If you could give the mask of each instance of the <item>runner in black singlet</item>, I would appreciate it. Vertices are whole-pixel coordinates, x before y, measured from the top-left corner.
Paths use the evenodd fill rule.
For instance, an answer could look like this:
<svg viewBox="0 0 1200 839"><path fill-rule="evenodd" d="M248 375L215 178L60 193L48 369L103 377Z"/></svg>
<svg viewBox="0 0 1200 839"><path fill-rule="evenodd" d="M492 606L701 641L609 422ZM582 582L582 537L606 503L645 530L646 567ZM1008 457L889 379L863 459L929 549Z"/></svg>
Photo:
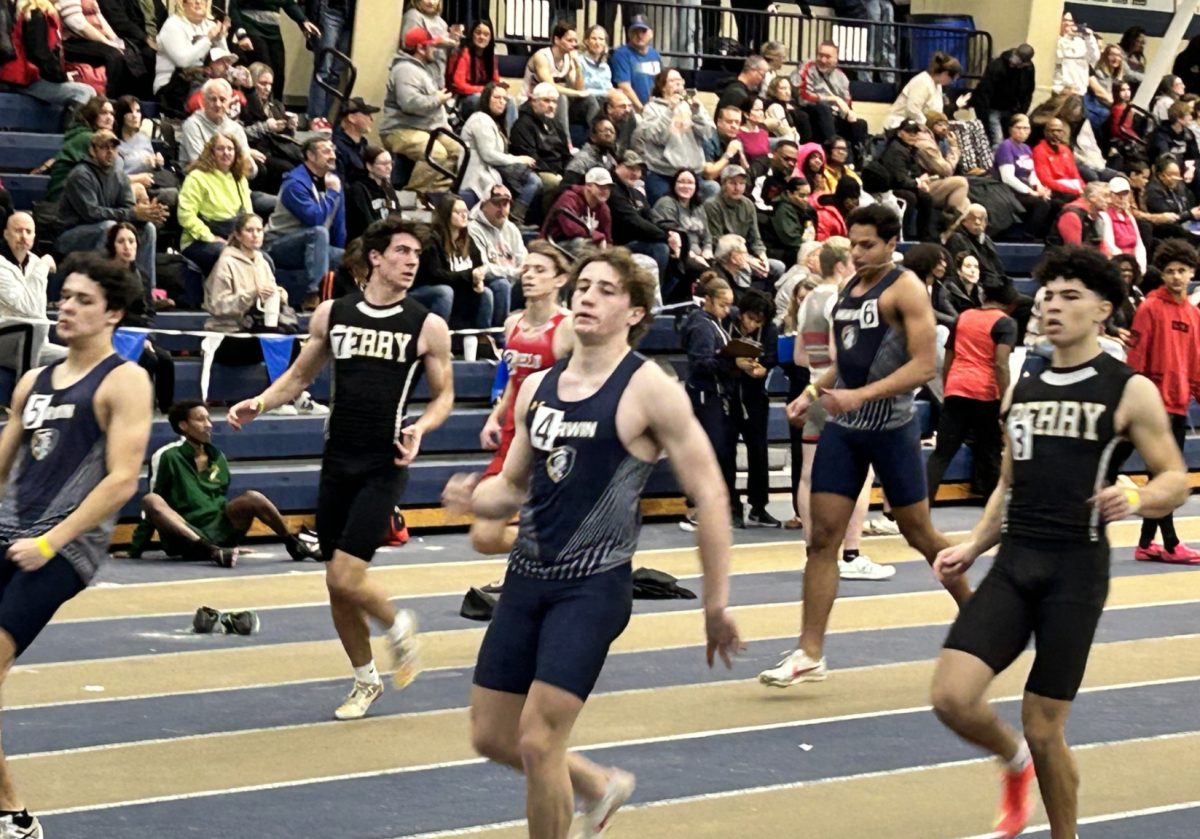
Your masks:
<svg viewBox="0 0 1200 839"><path fill-rule="evenodd" d="M1035 273L1045 292L1042 322L1055 354L1049 370L1018 382L1011 394L1006 423L1008 439L1000 482L967 541L939 553L934 570L942 580L960 578L979 555L1000 543L995 563L952 627L934 673L932 705L942 722L965 739L999 756L1006 768L997 834L1010 838L1023 831L1032 810L1030 791L1036 773L1054 839L1075 839L1078 776L1065 737L1065 724L1083 675L1109 585L1109 552L1105 524L1138 512L1151 517L1168 513L1187 500L1186 471L1156 386L1101 350L1097 334L1127 291L1115 267L1093 248L1069 247L1050 251ZM988 685L1022 653L1032 635L1036 642L1036 656L1026 685L1022 711L1024 740L997 717L984 698ZM1109 461L1122 437L1134 444L1154 477L1141 491L1108 485Z"/></svg>
<svg viewBox="0 0 1200 839"><path fill-rule="evenodd" d="M456 476L445 489L446 506L502 520L520 510L520 523L501 598L479 652L472 694L473 743L480 754L527 774L529 834L537 839L565 839L572 821L573 792L585 802L582 835L597 835L633 792L634 776L620 770L606 770L566 748L571 730L600 673L609 648L629 621L632 603L631 561L640 532L640 494L662 451L668 453L681 488L697 502L709 665L717 652L727 664L740 645L732 618L726 612L730 539L729 501L712 449L680 386L630 348L647 329L657 282L621 247L586 256L573 272L572 310L577 343L571 355L548 370L531 375L516 397L516 434L500 475L480 482L477 476Z"/></svg>
<svg viewBox="0 0 1200 839"><path fill-rule="evenodd" d="M366 289L321 304L312 316L309 340L290 369L258 397L241 402L229 411L229 421L236 429L304 391L330 359L334 365L332 410L328 418L317 513L317 530L325 562L334 624L355 672L355 685L335 714L338 719L361 718L383 689L371 653L368 616L386 629L394 666L393 684L406 687L417 674L415 616L407 610L397 610L367 576L368 564L387 533L392 511L404 490L408 466L418 453L422 436L442 424L453 406L449 331L446 322L406 295L416 276L423 231L394 217L371 225L363 236L363 249L373 269ZM411 424L406 423L407 402L422 369L429 379L431 399L421 416Z"/></svg>
<svg viewBox="0 0 1200 839"><path fill-rule="evenodd" d="M130 304L141 300L142 290L138 278L115 263L90 253L68 259L55 330L68 347L66 358L23 375L15 388L10 419L0 435L0 479L5 483L0 519L0 686L14 663L46 625L61 605L83 590L93 579L107 552L118 511L137 491L141 467L150 434L152 394L148 376L138 365L125 362L113 351L112 334ZM43 833L37 819L26 812L14 789L4 757L0 753L0 836L13 839L41 839Z"/></svg>

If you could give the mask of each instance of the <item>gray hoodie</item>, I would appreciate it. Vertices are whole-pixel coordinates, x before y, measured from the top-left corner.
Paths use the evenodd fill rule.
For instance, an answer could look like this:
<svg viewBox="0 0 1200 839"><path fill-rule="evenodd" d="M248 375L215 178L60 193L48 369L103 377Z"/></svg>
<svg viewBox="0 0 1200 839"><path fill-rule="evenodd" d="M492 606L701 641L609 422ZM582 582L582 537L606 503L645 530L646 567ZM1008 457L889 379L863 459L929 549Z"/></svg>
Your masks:
<svg viewBox="0 0 1200 839"><path fill-rule="evenodd" d="M380 130L381 135L401 129L419 130L429 132L438 127L449 127L445 107L438 100L438 93L444 86L433 76L433 67L424 63L407 52L399 51L396 56L391 68L387 84L384 105L384 116Z"/></svg>
<svg viewBox="0 0 1200 839"><path fill-rule="evenodd" d="M74 227L106 221L125 221L137 223L131 186L128 177L115 167L103 168L90 156L77 163L71 171L66 180L59 204L60 219L64 230Z"/></svg>
<svg viewBox="0 0 1200 839"><path fill-rule="evenodd" d="M503 277L516 280L520 273L520 269L527 255L527 251L521 232L512 221L506 221L500 229L492 225L482 212L482 202L473 208L470 214L468 225L468 235L480 253L483 263L488 269L488 277Z"/></svg>
<svg viewBox="0 0 1200 839"><path fill-rule="evenodd" d="M633 143L635 148L640 150L650 171L669 177L682 168L698 171L705 163L703 143L715 130L714 123L703 106L693 110L689 106L675 107L662 98L656 97L647 104L643 112L641 122L635 132Z"/></svg>

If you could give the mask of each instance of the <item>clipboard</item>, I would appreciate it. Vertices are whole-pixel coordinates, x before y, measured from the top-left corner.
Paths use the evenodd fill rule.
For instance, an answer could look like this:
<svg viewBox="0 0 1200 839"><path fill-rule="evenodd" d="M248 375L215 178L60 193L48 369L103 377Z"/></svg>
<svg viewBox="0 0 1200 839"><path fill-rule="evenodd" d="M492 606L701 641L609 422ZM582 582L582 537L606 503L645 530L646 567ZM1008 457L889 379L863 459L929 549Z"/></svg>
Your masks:
<svg viewBox="0 0 1200 839"><path fill-rule="evenodd" d="M763 352L763 348L761 344L755 341L743 338L733 338L725 344L720 353L721 357L732 358L759 358Z"/></svg>

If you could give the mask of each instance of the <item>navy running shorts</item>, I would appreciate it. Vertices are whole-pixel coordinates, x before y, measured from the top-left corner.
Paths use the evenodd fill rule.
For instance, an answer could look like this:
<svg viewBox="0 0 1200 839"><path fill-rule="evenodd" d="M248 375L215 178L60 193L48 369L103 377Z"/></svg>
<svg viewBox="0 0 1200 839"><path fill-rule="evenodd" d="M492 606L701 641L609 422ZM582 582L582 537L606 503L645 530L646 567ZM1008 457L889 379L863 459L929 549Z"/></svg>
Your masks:
<svg viewBox="0 0 1200 839"><path fill-rule="evenodd" d="M1054 700L1070 701L1075 698L1083 677L1095 633L1109 589L1110 559L1108 544L1088 545L1038 543L1022 539L1002 539L997 559L982 583L960 612L943 646L973 655L997 673L1006 669L1025 649L1031 636L1035 639L1036 656L1025 687L1029 692Z"/></svg>
<svg viewBox="0 0 1200 839"><path fill-rule="evenodd" d="M390 464L366 472L342 468L327 459L322 466L316 516L316 525L322 558L327 561L332 560L335 549L368 562L387 537L394 507L400 503L407 481L408 469Z"/></svg>
<svg viewBox="0 0 1200 839"><path fill-rule="evenodd" d="M526 695L535 680L560 688L585 701L595 686L611 645L627 626L632 612L632 564L626 563L610 570L574 580L541 580L522 575L509 568L502 592L479 652L473 682L484 689Z"/></svg>
<svg viewBox="0 0 1200 839"><path fill-rule="evenodd" d="M0 628L13 639L18 657L22 654L50 621L61 605L71 599L87 587L68 560L59 554L33 572L25 572L5 557L9 545L0 545Z"/></svg>
<svg viewBox="0 0 1200 839"><path fill-rule="evenodd" d="M863 489L869 467L873 467L889 503L893 508L906 507L924 500L927 496L925 466L921 450L918 422L914 419L899 428L882 431L868 431L849 429L832 421L827 422L819 438L812 468L811 493L831 493L856 500Z"/></svg>

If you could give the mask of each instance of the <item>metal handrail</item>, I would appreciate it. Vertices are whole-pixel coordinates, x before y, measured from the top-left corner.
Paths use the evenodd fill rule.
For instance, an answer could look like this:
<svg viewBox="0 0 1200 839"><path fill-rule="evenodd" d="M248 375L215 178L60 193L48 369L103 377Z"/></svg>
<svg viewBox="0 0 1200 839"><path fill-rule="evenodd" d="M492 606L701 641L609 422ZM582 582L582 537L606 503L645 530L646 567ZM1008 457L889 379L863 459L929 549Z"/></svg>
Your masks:
<svg viewBox="0 0 1200 839"><path fill-rule="evenodd" d="M445 127L437 127L430 132L430 137L424 151L424 159L427 165L451 181L450 191L455 193L459 191L462 179L465 174L470 155L470 150L461 137ZM440 136L445 136L462 150L459 160L459 167L457 172L449 170L436 161L433 157L433 150Z"/></svg>

